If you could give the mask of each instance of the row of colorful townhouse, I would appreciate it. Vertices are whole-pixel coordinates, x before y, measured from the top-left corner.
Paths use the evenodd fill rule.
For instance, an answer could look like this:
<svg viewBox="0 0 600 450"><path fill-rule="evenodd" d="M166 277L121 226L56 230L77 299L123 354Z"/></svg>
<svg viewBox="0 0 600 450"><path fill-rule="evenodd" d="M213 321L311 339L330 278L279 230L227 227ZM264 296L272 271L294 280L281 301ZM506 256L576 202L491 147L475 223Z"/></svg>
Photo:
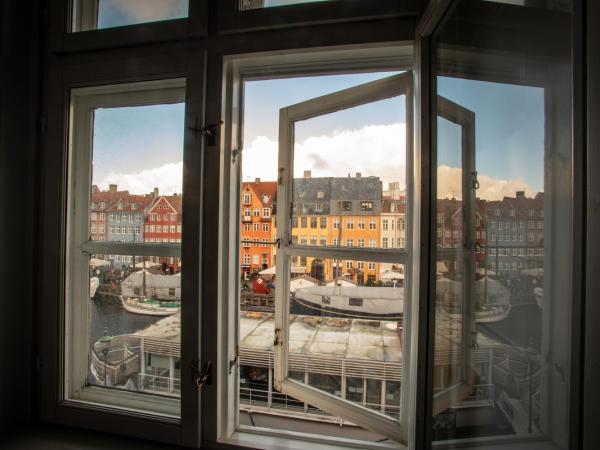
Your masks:
<svg viewBox="0 0 600 450"><path fill-rule="evenodd" d="M108 190L100 190L97 186L93 186L92 191L90 218L90 239L96 241L106 241L132 243L181 243L182 227L182 196L178 194L168 195L160 195L156 187L152 193L142 195L131 194L127 191L119 191L117 185L111 183ZM170 272L177 272L180 265L179 259L174 257L164 258L156 256L145 259L168 268ZM119 268L128 267L134 263L134 255L105 255L111 262L113 266ZM142 261L139 257L135 261Z"/></svg>
<svg viewBox="0 0 600 450"><path fill-rule="evenodd" d="M353 177L312 177L310 171L306 171L303 177L294 179L291 212L291 240L294 244L310 246L336 246L393 249L406 249L406 196L398 182L391 183L385 191L379 177L363 177L359 172ZM525 191L517 191L515 196L496 201L477 200L474 210L474 248L477 267L510 275L529 268L543 267L543 192L532 198L525 197ZM276 253L276 208L277 186L276 181L262 181L258 178L251 182L243 183L241 196L240 263L242 276L248 276L273 267ZM374 261L326 259L307 257L291 257L292 273L307 274L323 282L340 277L349 278L359 285L379 282L381 274L391 270L403 272L402 263L393 264ZM464 218L462 201L455 198L443 198L437 200L436 245L440 248L462 247ZM457 261L443 261L444 270L451 272L459 270Z"/></svg>

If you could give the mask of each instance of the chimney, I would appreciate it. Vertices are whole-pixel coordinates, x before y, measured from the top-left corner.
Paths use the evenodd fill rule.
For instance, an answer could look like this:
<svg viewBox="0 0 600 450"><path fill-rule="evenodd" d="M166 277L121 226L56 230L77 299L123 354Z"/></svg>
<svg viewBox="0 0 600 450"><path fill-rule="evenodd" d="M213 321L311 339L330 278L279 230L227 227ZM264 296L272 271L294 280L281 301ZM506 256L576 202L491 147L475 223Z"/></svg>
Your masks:
<svg viewBox="0 0 600 450"><path fill-rule="evenodd" d="M356 177L357 179L361 179L362 175L361 172L356 172Z"/></svg>
<svg viewBox="0 0 600 450"><path fill-rule="evenodd" d="M112 192L116 192L117 190L117 184L109 184L109 191Z"/></svg>
<svg viewBox="0 0 600 450"><path fill-rule="evenodd" d="M255 183L260 183L261 181L260 177L256 177L255 179Z"/></svg>
<svg viewBox="0 0 600 450"><path fill-rule="evenodd" d="M303 177L306 178L311 178L311 171L309 170L305 170L304 173Z"/></svg>
<svg viewBox="0 0 600 450"><path fill-rule="evenodd" d="M159 195L159 189L158 187L154 187L153 191L153 195L154 197L158 197Z"/></svg>
<svg viewBox="0 0 600 450"><path fill-rule="evenodd" d="M519 199L524 199L525 197L525 191L517 191L516 194L516 198Z"/></svg>

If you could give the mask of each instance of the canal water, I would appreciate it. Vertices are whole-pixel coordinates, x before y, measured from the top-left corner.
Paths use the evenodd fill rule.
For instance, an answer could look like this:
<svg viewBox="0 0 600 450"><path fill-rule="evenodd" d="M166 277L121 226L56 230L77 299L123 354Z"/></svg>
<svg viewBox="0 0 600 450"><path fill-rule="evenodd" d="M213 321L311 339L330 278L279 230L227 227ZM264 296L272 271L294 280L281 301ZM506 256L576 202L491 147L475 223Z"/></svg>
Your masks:
<svg viewBox="0 0 600 450"><path fill-rule="evenodd" d="M90 332L90 346L104 335L105 331L111 336L115 336L125 334L129 334L145 328L163 318L165 318L160 316L151 316L131 313L124 310L117 297L113 296L97 294L90 302L91 317Z"/></svg>

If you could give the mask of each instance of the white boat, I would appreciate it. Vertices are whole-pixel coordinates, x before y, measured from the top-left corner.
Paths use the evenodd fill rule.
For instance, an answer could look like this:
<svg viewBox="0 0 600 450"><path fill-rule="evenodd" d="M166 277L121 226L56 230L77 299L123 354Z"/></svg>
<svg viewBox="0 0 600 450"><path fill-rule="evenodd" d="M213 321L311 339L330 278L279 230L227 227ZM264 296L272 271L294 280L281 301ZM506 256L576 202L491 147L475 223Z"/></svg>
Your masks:
<svg viewBox="0 0 600 450"><path fill-rule="evenodd" d="M90 280L90 299L92 299L95 295L99 286L100 282L98 277L91 277Z"/></svg>
<svg viewBox="0 0 600 450"><path fill-rule="evenodd" d="M403 316L404 299L403 288L386 287L344 286L311 286L298 289L290 294L292 302L291 313L305 315L323 315L335 317L358 318L377 320L400 320Z"/></svg>
<svg viewBox="0 0 600 450"><path fill-rule="evenodd" d="M166 316L175 314L181 310L181 302L175 301L176 302L163 301L154 299L135 297L128 297L120 296L122 305L125 310L131 313L156 316Z"/></svg>

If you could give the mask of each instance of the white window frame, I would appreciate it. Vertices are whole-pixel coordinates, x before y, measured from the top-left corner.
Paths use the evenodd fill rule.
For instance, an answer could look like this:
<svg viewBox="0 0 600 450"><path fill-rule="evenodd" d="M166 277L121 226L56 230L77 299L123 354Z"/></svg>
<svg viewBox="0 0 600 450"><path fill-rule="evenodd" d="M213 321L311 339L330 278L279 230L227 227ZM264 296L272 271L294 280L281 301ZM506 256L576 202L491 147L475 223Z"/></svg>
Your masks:
<svg viewBox="0 0 600 450"><path fill-rule="evenodd" d="M277 341L281 345L274 345L275 356L274 381L277 390L297 398L337 416L342 417L399 442L407 442L407 417L405 408L409 402L406 386L410 386L410 359L403 360L402 401L400 408L405 410L401 417L402 425L396 420L296 381L288 377L288 354L287 343L288 329L290 256L301 256L323 258L337 257L348 260L376 261L407 264L407 256L405 251L355 248L324 249L291 244L289 237L291 230L291 217L287 212L291 210L293 178L294 127L296 122L380 100L405 95L407 123L411 123L412 73L406 72L289 106L280 110L280 122L278 175L282 177L277 193L278 229L277 234L282 244L277 254L276 275L280 288L276 291L275 312L275 329L278 330ZM405 324L403 341L408 349L410 345L410 319ZM412 134L407 132L407 149L412 148ZM410 302L407 298L408 289L405 293L405 311ZM406 151L407 159L410 159L410 152ZM348 219L347 225L352 219Z"/></svg>
<svg viewBox="0 0 600 450"><path fill-rule="evenodd" d="M89 336L88 324L89 310L89 276L88 271L90 255L97 254L175 257L181 257L181 246L177 244L165 244L129 243L88 240L87 228L91 199L91 175L93 127L93 111L97 108L126 107L185 102L185 79L169 79L165 80L71 89L71 108L73 112L70 125L68 204L65 301L65 318L63 397L66 401L85 404L101 404L110 408L147 413L173 421L178 421L181 414L180 399L159 396L143 393L87 385L88 368ZM81 211L84 219L75 211Z"/></svg>
<svg viewBox="0 0 600 450"><path fill-rule="evenodd" d="M240 158L235 158L232 149L241 148L242 139L243 81L268 77L315 74L323 72L352 73L367 70L411 70L413 65L412 44L391 43L309 52L289 52L294 54L293 58L281 53L246 56L225 57L224 90L226 98L224 136L221 149L224 154L223 162L224 192L240 192L241 181L239 177L241 172ZM319 435L245 426L239 424L238 376L236 370L227 370L229 362L235 359L238 342L238 332L237 328L239 297L239 260L235 256L237 252L221 251L220 257L225 269L220 272L219 288L224 300L220 302L223 320L219 325L219 337L223 351L219 355L221 364L219 374L221 396L226 401L217 405L218 426L217 437L219 442L252 447L283 447L291 449L305 449L307 444L317 444L321 448L336 449L352 447L364 449L401 448L406 446L391 442L377 443ZM223 197L220 233L222 237L234 243L230 248L239 249L235 244L239 231L240 196ZM405 361L414 361L404 372L406 381L409 376L416 377L416 338L417 308L411 308L408 292L405 313L416 326L410 330L413 346L405 348ZM415 409L415 392L403 405L403 415L410 424L408 433L414 432L415 423L414 414L408 414ZM407 150L408 167L412 167L413 153ZM412 189L409 184L407 199L410 207ZM408 101L412 103L412 95L407 95ZM407 280L411 275L410 268L407 273ZM342 253L347 249L337 247ZM412 128L408 135L412 139ZM409 384L403 382L403 389ZM409 255L410 260L418 260ZM412 106L407 110L412 112Z"/></svg>

